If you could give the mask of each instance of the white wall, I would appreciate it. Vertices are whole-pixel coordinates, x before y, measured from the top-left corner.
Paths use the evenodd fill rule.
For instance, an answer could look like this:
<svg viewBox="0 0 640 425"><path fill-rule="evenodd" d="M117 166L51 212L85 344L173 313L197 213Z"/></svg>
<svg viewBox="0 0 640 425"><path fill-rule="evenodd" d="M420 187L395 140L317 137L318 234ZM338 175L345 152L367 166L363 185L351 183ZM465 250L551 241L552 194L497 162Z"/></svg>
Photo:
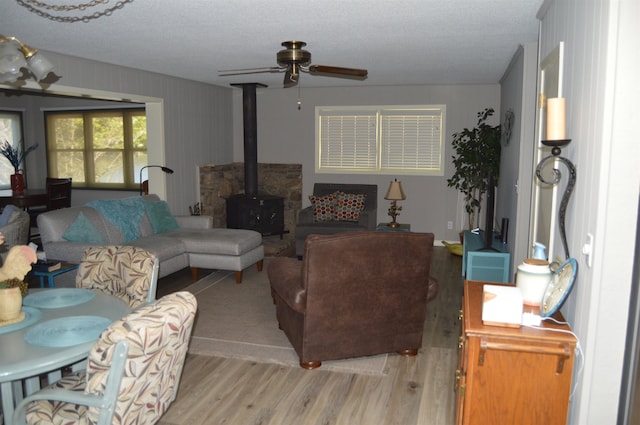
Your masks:
<svg viewBox="0 0 640 425"><path fill-rule="evenodd" d="M635 128L640 120L637 103L640 92L636 71L640 67L638 55L640 3L634 0L560 0L544 2L539 15L541 22L540 57L544 57L561 41L565 42L564 94L567 99L567 134L573 141L562 153L577 165L577 181L574 194L567 210L567 238L571 254L579 262L579 275L574 289L563 310L580 339L585 355L584 373L573 376L577 383L577 391L571 407L570 423L578 425L616 424L633 264L631 260L634 247L640 178L640 150ZM582 249L588 233L595 237L593 267L588 267ZM563 252L559 245L556 252Z"/></svg>
<svg viewBox="0 0 640 425"><path fill-rule="evenodd" d="M390 181L397 177L402 183L407 199L399 203L404 207L397 221L411 224L413 231L434 232L437 240L458 240L458 233L466 224L466 218L457 191L447 187L446 181L454 172L451 163L452 150L450 145L453 133L475 126L478 112L487 107L495 108L494 124L500 121L500 85L418 86L398 86L322 88L304 88L304 80L313 76L301 75L301 110L297 109L298 90L294 88L284 89L279 87L257 89L258 152L258 162L287 163L302 163L303 177L303 206L309 205L308 198L315 182L336 182L378 184L378 222L388 222L391 218L386 214L390 202L383 199ZM395 105L424 104L446 104L446 124L445 175L441 177L430 176L358 175L315 174L315 106L365 105ZM243 161L242 91L239 87L233 92L234 115L234 161ZM454 221L454 230L447 230L447 221Z"/></svg>

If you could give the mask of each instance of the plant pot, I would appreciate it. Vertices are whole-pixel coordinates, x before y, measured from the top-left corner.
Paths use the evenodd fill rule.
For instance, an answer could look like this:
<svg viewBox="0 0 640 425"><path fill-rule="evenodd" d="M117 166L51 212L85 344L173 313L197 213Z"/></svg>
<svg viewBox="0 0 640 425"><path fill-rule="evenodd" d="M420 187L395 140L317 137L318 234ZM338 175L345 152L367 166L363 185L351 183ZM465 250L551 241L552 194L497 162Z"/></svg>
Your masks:
<svg viewBox="0 0 640 425"><path fill-rule="evenodd" d="M17 173L13 174L10 177L10 181L12 193L14 195L20 195L24 194L24 173L23 175L21 171Z"/></svg>
<svg viewBox="0 0 640 425"><path fill-rule="evenodd" d="M19 287L15 287L13 288L4 288L0 289L0 321L10 321L19 317L22 306L22 295Z"/></svg>

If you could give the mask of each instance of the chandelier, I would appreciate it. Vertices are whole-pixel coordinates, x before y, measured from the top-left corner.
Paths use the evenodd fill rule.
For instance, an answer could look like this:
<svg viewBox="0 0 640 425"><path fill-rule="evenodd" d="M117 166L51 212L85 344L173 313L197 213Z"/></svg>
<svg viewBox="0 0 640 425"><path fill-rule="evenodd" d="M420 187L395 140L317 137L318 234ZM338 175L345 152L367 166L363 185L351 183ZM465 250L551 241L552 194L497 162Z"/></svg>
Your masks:
<svg viewBox="0 0 640 425"><path fill-rule="evenodd" d="M39 82L45 79L53 69L53 65L37 50L23 43L15 37L11 36L4 36L0 34L0 83L13 83L25 76L32 76ZM24 74L23 75L23 71L28 71Z"/></svg>
<svg viewBox="0 0 640 425"><path fill-rule="evenodd" d="M81 22L86 23L94 19L97 19L103 16L109 16L115 11L121 9L128 3L134 2L131 0L120 0L115 3L113 7L106 7L110 0L92 0L85 3L75 4L51 4L36 0L16 0L17 3L32 12L42 17L58 22L70 23ZM88 12L88 14L80 15Z"/></svg>

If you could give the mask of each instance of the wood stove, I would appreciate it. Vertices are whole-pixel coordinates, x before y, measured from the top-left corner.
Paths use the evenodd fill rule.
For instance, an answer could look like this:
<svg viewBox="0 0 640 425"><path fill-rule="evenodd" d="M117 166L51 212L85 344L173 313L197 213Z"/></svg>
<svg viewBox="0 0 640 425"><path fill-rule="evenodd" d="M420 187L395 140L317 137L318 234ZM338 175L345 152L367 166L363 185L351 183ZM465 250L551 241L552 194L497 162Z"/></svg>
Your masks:
<svg viewBox="0 0 640 425"><path fill-rule="evenodd" d="M274 196L264 195L253 197L248 197L243 194L239 194L227 198L226 212L227 214L227 227L230 228L255 230L264 235L281 235L285 233L284 228L284 198Z"/></svg>
<svg viewBox="0 0 640 425"><path fill-rule="evenodd" d="M256 86L267 87L258 83L232 84L243 88L243 120L244 142L244 159L245 193L232 195L226 199L227 228L231 228L255 230L265 235L281 235L285 233L284 226L284 198L258 193L257 135Z"/></svg>

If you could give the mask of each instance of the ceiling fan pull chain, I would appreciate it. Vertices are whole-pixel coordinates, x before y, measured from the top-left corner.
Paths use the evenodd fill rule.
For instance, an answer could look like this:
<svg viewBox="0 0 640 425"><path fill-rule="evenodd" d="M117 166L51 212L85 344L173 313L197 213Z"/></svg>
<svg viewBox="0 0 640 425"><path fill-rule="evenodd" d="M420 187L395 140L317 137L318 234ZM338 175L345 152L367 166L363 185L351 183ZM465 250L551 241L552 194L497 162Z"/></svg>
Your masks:
<svg viewBox="0 0 640 425"><path fill-rule="evenodd" d="M297 89L298 87L298 95L297 106L298 110L301 110L301 103L302 105L301 96L301 85L299 82Z"/></svg>

